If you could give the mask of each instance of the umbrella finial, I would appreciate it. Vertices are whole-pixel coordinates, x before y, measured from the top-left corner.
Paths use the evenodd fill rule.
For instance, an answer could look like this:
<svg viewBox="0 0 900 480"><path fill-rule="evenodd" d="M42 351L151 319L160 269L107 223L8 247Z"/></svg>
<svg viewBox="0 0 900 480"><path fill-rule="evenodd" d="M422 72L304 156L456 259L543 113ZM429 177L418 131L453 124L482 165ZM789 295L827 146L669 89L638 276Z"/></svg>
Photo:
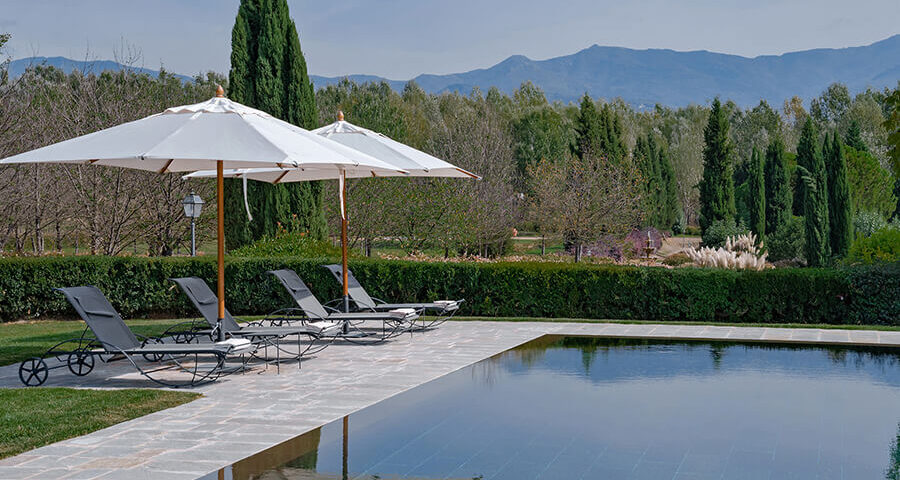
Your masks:
<svg viewBox="0 0 900 480"><path fill-rule="evenodd" d="M222 86L221 85L217 85L216 93L216 97L221 98L225 97L224 96L224 90Z"/></svg>
<svg viewBox="0 0 900 480"><path fill-rule="evenodd" d="M338 121L344 121L344 114L342 110L339 110L338 113L337 117Z"/></svg>

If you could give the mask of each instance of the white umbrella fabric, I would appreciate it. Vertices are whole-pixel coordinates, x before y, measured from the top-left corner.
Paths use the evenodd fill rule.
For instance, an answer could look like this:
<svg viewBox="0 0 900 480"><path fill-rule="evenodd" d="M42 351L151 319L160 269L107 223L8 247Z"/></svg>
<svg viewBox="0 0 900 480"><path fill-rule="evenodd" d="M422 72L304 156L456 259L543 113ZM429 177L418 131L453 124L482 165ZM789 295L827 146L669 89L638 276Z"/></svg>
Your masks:
<svg viewBox="0 0 900 480"><path fill-rule="evenodd" d="M356 169L368 166L378 169L392 170L400 176L403 172L365 154L329 140L263 112L224 98L224 91L219 87L215 98L202 103L170 108L158 114L0 160L0 165L39 163L84 163L160 172L184 172L215 168L217 173L218 239L218 315L220 322L224 317L224 201L223 172L225 168L264 167L309 167L330 168L336 165Z"/></svg>
<svg viewBox="0 0 900 480"><path fill-rule="evenodd" d="M330 179L339 179L342 222L341 228L342 244L343 297L345 311L349 310L347 251L346 178L384 177L391 176L470 178L479 180L479 176L431 155L394 140L382 134L357 126L345 121L343 112L338 111L338 121L311 131L314 133L394 166L398 170L392 171L388 169L346 169L327 171L316 167L275 169L265 168L238 169L230 172L230 176L274 183ZM198 172L186 177L201 177L212 176L212 172Z"/></svg>
<svg viewBox="0 0 900 480"><path fill-rule="evenodd" d="M408 175L412 177L436 177L467 178L480 179L478 175L467 171L438 158L390 138L380 133L360 127L345 121L343 112L338 112L338 121L311 131L314 133L359 151L408 171Z"/></svg>

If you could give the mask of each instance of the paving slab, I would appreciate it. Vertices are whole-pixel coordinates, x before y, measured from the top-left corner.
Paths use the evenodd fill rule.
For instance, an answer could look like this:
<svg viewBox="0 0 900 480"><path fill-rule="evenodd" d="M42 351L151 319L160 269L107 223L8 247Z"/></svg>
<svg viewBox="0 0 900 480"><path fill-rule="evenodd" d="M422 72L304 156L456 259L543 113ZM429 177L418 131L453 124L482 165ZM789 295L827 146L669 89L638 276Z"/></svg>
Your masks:
<svg viewBox="0 0 900 480"><path fill-rule="evenodd" d="M828 329L794 329L697 325L466 321L448 323L427 332L405 335L376 346L361 346L336 342L296 369L296 363L284 363L279 371L271 366L233 375L194 390L204 396L185 405L141 417L80 437L62 441L0 461L0 479L39 478L158 479L190 479L214 472L246 457L383 400L546 334L615 336L619 337L792 342L851 345L879 345L900 347L900 332ZM85 388L156 388L121 362L101 365L85 378L63 373L65 369L52 371L46 385ZM19 388L16 366L0 367L0 387Z"/></svg>

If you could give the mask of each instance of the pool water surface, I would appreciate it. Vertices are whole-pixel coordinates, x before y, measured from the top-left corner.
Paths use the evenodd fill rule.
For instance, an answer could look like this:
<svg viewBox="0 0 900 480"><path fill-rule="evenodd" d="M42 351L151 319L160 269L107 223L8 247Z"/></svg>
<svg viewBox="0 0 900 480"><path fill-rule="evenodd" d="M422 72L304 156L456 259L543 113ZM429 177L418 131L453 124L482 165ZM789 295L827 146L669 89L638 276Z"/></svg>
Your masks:
<svg viewBox="0 0 900 480"><path fill-rule="evenodd" d="M894 479L900 464L900 353L897 349L800 346L773 344L686 342L545 336L398 395L228 467L208 478L241 479L542 479L847 479Z"/></svg>

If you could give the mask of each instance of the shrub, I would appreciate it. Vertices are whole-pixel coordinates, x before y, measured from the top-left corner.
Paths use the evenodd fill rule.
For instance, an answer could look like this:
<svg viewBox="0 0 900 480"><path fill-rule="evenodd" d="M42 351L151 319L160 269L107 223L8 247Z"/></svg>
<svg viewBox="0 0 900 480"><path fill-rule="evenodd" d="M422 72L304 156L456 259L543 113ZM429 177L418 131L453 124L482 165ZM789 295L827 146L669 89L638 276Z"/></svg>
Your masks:
<svg viewBox="0 0 900 480"><path fill-rule="evenodd" d="M885 227L867 236L859 234L853 242L846 258L846 262L851 264L860 263L867 264L889 262L900 262L900 230L889 227Z"/></svg>
<svg viewBox="0 0 900 480"><path fill-rule="evenodd" d="M797 261L801 263L805 262L804 256L805 244L805 235L803 217L792 216L789 221L773 234L767 237L766 245L770 261Z"/></svg>
<svg viewBox="0 0 900 480"><path fill-rule="evenodd" d="M677 252L666 257L661 261L664 265L673 266L678 266L692 263L691 259L686 253L682 252Z"/></svg>
<svg viewBox="0 0 900 480"><path fill-rule="evenodd" d="M900 269L879 266L844 269L770 269L760 272L713 269L644 267L612 265L580 265L569 263L457 263L397 261L361 259L350 262L353 272L373 296L398 301L423 301L441 298L467 298L464 315L635 319L772 323L854 323L900 325ZM209 258L53 257L0 259L0 318L6 321L29 317L74 316L62 296L52 291L53 287L92 284L104 291L118 310L127 317L196 315L183 294L166 278L195 275L214 283L215 261ZM322 266L329 259L287 258L228 258L226 262L227 306L233 314L261 314L291 305L291 300L265 270L288 268L296 270L322 302L339 296L338 283Z"/></svg>
<svg viewBox="0 0 900 480"><path fill-rule="evenodd" d="M737 223L732 219L730 220L716 220L711 224L703 236L702 241L704 247L716 248L724 246L728 237L736 237L750 232L742 223Z"/></svg>
<svg viewBox="0 0 900 480"><path fill-rule="evenodd" d="M855 232L866 237L870 236L877 231L881 230L887 226L888 224L880 213L874 212L861 211L856 214L853 220Z"/></svg>

